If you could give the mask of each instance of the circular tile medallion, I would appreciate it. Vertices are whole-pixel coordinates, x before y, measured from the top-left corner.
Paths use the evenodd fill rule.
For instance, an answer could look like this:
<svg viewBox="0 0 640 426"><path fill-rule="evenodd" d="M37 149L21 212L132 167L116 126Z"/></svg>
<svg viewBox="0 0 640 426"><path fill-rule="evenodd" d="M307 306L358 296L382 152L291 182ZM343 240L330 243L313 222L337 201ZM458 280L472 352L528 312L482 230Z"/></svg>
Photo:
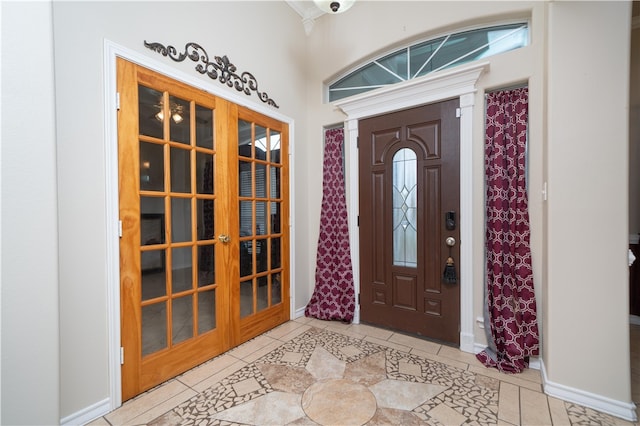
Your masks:
<svg viewBox="0 0 640 426"><path fill-rule="evenodd" d="M369 421L375 414L377 407L375 396L363 385L344 379L336 379L334 380L320 381L310 386L304 393L302 397L302 408L310 419L321 425L362 425Z"/></svg>

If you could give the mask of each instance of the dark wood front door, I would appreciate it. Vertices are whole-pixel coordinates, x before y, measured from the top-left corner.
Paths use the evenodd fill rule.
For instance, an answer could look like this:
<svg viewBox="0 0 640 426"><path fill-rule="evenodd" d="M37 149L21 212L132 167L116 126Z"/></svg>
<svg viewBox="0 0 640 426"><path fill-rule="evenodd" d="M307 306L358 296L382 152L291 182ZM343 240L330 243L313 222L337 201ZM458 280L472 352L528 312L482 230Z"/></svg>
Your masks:
<svg viewBox="0 0 640 426"><path fill-rule="evenodd" d="M360 297L361 321L368 323L459 345L460 294L459 287L459 197L459 119L455 117L459 101L456 99L361 120L359 124L360 233L361 290ZM453 259L458 282L449 283L442 279L448 257ZM456 243L451 246L446 243L449 237Z"/></svg>

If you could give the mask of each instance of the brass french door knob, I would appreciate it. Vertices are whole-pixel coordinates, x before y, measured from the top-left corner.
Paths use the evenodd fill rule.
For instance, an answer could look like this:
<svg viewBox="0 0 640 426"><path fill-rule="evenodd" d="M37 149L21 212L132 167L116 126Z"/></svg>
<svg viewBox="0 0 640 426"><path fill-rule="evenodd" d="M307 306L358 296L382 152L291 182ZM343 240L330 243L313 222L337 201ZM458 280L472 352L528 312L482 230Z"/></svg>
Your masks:
<svg viewBox="0 0 640 426"><path fill-rule="evenodd" d="M229 243L231 239L229 235L224 234L220 234L218 238L220 242L225 243Z"/></svg>

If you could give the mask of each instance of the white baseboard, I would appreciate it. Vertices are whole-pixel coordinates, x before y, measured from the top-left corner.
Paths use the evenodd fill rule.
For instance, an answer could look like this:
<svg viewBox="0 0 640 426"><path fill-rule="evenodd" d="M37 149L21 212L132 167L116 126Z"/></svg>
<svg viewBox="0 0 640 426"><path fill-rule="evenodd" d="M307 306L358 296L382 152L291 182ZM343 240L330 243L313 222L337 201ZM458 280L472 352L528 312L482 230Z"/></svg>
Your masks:
<svg viewBox="0 0 640 426"><path fill-rule="evenodd" d="M302 317L304 317L305 313L306 306L304 306L294 311L294 319Z"/></svg>
<svg viewBox="0 0 640 426"><path fill-rule="evenodd" d="M95 403L90 406L83 409L60 420L61 426L67 426L84 425L110 412L111 410L111 405L110 398L106 398L103 400Z"/></svg>
<svg viewBox="0 0 640 426"><path fill-rule="evenodd" d="M541 360L540 363L542 374L543 387L545 394L566 401L574 403L633 422L637 421L636 408L634 402L625 402L616 400L600 395L573 388L557 383L550 381L547 376L544 364Z"/></svg>

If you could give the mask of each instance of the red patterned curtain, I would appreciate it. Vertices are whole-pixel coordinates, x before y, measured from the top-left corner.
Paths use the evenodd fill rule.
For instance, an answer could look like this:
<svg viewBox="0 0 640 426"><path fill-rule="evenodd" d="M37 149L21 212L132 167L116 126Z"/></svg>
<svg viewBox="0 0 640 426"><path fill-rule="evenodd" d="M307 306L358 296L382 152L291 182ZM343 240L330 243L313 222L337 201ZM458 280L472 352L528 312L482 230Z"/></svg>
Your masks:
<svg viewBox="0 0 640 426"><path fill-rule="evenodd" d="M323 173L323 194L315 276L315 287L312 297L305 310L305 316L326 320L338 320L352 322L355 309L355 294L350 250L342 150L344 138L344 132L342 128L326 130L325 138Z"/></svg>
<svg viewBox="0 0 640 426"><path fill-rule="evenodd" d="M487 270L485 296L486 304L485 319L489 344L488 348L476 356L486 365L507 373L517 373L527 368L530 356L538 355L539 340L530 248L530 235L526 185L526 155L528 108L528 88L520 88L514 90L493 92L487 95L485 152L486 196L486 242Z"/></svg>

